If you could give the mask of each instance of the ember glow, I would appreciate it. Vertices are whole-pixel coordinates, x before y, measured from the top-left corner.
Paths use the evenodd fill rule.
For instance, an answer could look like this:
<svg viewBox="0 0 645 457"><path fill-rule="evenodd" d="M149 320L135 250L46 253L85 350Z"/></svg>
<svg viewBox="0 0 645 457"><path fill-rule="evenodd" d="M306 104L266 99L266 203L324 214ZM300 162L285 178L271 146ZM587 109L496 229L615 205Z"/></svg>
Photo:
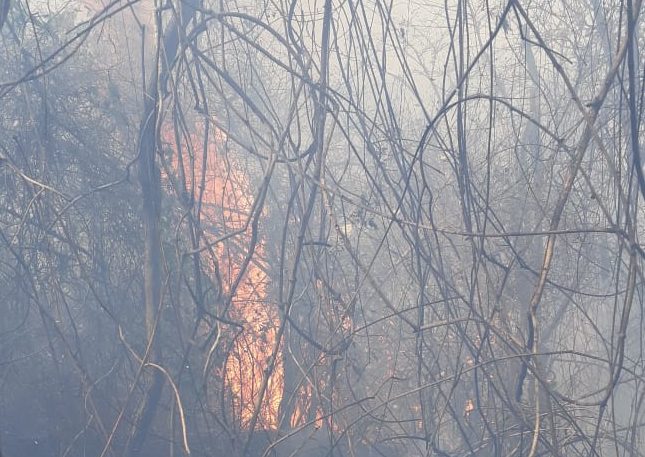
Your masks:
<svg viewBox="0 0 645 457"><path fill-rule="evenodd" d="M215 245L217 259L207 265L214 280L219 277L222 297L231 297L227 318L242 325L244 330L229 329L229 334L233 339L222 373L226 387L230 393L230 405L238 425L246 429L254 414L263 382L275 344L279 320L276 308L268 299L268 278L264 236L260 235L251 260L235 290L232 290L244 264L251 238L251 227L247 223L252 211L254 195L250 186L248 176L234 160L220 152L225 146L225 136L220 132L210 136L205 157L203 151L203 127L190 137L190 145L182 144L183 157L173 153L171 164L176 176L184 176L186 189L198 198L202 192L201 223L207 242L212 242L224 235L241 230L239 234ZM278 425L279 406L282 399L284 386L282 354L279 353L264 396L261 403L256 427L263 429L276 429ZM174 135L171 131L163 137L171 144ZM189 154L193 156L192 163L188 158Z"/></svg>

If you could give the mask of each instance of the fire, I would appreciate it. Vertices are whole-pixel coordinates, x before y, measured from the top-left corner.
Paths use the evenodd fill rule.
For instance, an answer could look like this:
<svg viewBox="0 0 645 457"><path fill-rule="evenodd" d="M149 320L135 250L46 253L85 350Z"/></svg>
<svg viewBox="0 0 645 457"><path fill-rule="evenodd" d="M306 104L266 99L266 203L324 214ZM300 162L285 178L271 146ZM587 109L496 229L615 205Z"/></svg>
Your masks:
<svg viewBox="0 0 645 457"><path fill-rule="evenodd" d="M217 272L220 279L223 296L231 297L228 319L241 323L244 329L235 334L231 328L232 345L225 362L223 373L225 385L230 394L230 405L241 428L247 428L253 416L272 352L275 346L279 322L279 318L276 307L268 301L268 279L265 243L264 237L259 236L253 257L236 289L232 289L243 265L251 237L250 227L244 230L253 206L253 195L248 176L234 159L217 153L225 143L225 135L219 131L209 139L205 160L203 153L203 127L190 137L194 153L192 169L186 153L181 161L178 154L173 154L171 165L176 176L185 176L185 187L188 192L192 191L196 200L202 191L201 221L207 241L213 241L225 234L242 230L240 234L217 244L215 248L217 260L210 265L211 273L214 277ZM257 428L277 429L279 421L279 407L283 396L284 378L282 354L278 354L274 369L269 378L267 389L258 414ZM173 131L167 131L163 138L171 145L175 144ZM185 141L181 148L187 151Z"/></svg>
<svg viewBox="0 0 645 457"><path fill-rule="evenodd" d="M280 320L276 307L268 299L268 284L265 240L261 235L256 245L253 260L248 266L239 285L233 290L234 283L240 272L250 242L251 234L249 227L240 234L215 245L216 259L206 266L213 279L219 278L222 295L231 297L227 317L243 326L240 332L230 329L231 349L226 356L223 370L214 370L214 376L220 375L230 395L230 405L240 428L247 428L252 418L275 344ZM181 154L177 153L177 143L172 122L166 122L160 130L164 147L170 147L172 154L168 164L174 179L179 185L179 192L187 192L196 201L201 197L202 204L199 216L207 242L213 242L224 234L243 230L250 215L254 198L248 176L233 158L217 153L223 148L226 139L224 133L218 130L210 135L205 158L203 152L204 126L196 125L192 133L180 140ZM276 429L279 424L279 411L284 389L284 376L283 355L279 350L258 415L257 428ZM155 1L141 0L130 9L144 25L148 43L155 43ZM82 17L96 15L110 3L97 0L81 0L77 13ZM188 153L189 149L193 152L191 161ZM210 310L216 314L223 310Z"/></svg>
<svg viewBox="0 0 645 457"><path fill-rule="evenodd" d="M292 415L290 419L290 426L293 428L304 425L307 422L308 414L311 409L313 401L313 389L311 384L303 384L298 390L295 407ZM324 419L324 414L321 408L319 406L316 410L315 420L313 425L316 430L322 427Z"/></svg>
<svg viewBox="0 0 645 457"><path fill-rule="evenodd" d="M249 222L254 204L254 196L248 175L234 158L224 153L226 137L220 130L209 137L205 156L203 151L204 127L196 127L188 139L182 142L183 155L173 153L169 164L176 178L183 177L185 190L197 200L201 194L201 225L207 242L213 242L228 234L240 232L214 245L215 257L208 267L212 278L218 278L222 296L230 298L230 306L223 316L241 324L243 329L230 328L227 333L230 338L230 347L222 367L212 374L222 380L227 391L227 406L232 411L236 424L242 429L248 429L258 406L256 429L275 430L280 427L280 409L284 393L284 367L282 349L279 348L272 373L267 373L276 344L280 322L277 306L269 300L269 266L266 253L266 239L261 233L258 237L253 256L235 290L235 283L241 272L251 241L251 230ZM330 361L322 353L316 365L322 368L313 382L305 382L297 389L294 408L286 421L293 428L304 425L313 416L313 425L316 430L325 424L335 432L341 433L341 417L326 416L324 405L314 401L314 396L328 395L333 403L340 401L336 392L327 392L330 373L324 367L329 367ZM322 333L331 336L332 343L338 343L353 332L353 321L350 313L341 302L338 294L319 279L314 283L320 306L323 326ZM176 145L174 132L169 128L164 130L163 138L167 144ZM268 385L261 402L259 397L265 380Z"/></svg>

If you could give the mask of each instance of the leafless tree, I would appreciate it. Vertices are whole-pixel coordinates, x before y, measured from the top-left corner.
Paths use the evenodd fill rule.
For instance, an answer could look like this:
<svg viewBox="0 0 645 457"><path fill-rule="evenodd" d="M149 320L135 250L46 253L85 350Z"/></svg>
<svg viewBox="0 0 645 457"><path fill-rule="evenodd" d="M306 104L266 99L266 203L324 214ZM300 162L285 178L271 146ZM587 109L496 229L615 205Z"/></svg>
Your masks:
<svg viewBox="0 0 645 457"><path fill-rule="evenodd" d="M224 2L189 0L84 1L6 0L0 2L0 286L3 310L0 328L0 446L4 456L290 456L515 456L634 456L643 455L643 251L640 240L645 182L640 150L644 93L641 0L563 2L514 0L398 1Z"/></svg>

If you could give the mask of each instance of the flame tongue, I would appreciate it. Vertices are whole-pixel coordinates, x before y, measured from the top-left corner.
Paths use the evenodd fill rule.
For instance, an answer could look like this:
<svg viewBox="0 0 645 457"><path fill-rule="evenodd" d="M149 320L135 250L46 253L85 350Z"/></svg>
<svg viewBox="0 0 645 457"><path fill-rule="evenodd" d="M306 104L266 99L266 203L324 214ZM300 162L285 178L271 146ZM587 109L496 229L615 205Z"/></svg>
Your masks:
<svg viewBox="0 0 645 457"><path fill-rule="evenodd" d="M213 275L217 266L223 292L232 296L229 316L243 325L243 330L235 335L224 368L224 380L231 397L231 403L235 417L242 428L247 428L253 416L275 343L279 319L277 311L267 298L268 278L266 273L265 244L264 238L260 236L255 248L253 261L249 264L236 290L231 289L241 270L251 238L250 227L240 234L216 245L217 264L209 264ZM246 173L231 159L218 156L217 151L224 141L224 136L219 132L209 142L206 157L199 151L195 153L191 170L187 159L179 160L178 154L173 154L172 167L176 175L185 176L187 191L193 190L196 198L202 191L202 207L201 218L207 240L214 241L223 234L244 229L253 205L253 196ZM284 372L281 354L278 354L258 415L257 428L276 429L278 425L278 414L284 386ZM192 145L203 145L203 133L199 132L190 138ZM164 137L170 144L174 144L172 129L166 129Z"/></svg>

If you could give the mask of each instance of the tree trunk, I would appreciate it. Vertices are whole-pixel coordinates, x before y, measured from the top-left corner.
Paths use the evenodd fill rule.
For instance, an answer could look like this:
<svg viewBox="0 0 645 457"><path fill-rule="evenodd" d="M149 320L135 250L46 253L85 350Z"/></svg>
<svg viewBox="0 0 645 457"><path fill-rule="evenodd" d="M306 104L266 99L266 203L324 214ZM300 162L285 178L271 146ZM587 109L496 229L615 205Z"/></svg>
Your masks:
<svg viewBox="0 0 645 457"><path fill-rule="evenodd" d="M151 343L157 330L157 313L161 311L161 237L160 233L161 179L160 171L156 161L158 147L157 134L157 127L161 102L159 87L165 91L170 69L168 65L174 61L178 51L180 26L183 30L194 15L196 1L183 3L183 14L180 21L173 19L163 35L163 46L157 50L156 67L162 62L161 70L152 73L146 91L143 116L140 128L140 142L138 154L139 180L142 192L143 206L142 220L145 240L144 245L144 290L145 328L147 345L152 344L148 360L161 364L161 355L159 346ZM134 430L127 455L134 457L140 455L157 411L164 384L163 375L156 369L152 374L145 389L145 397L134 419Z"/></svg>

